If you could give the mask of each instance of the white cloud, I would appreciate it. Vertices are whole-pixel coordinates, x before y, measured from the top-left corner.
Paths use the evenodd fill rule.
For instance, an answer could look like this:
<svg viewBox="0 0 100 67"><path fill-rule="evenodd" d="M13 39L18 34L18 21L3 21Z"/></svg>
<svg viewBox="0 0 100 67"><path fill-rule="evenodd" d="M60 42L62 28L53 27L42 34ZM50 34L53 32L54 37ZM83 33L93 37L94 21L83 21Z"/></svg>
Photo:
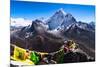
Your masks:
<svg viewBox="0 0 100 67"><path fill-rule="evenodd" d="M23 26L27 26L32 24L32 20L30 20L22 18L11 18L11 26L17 26L15 27Z"/></svg>

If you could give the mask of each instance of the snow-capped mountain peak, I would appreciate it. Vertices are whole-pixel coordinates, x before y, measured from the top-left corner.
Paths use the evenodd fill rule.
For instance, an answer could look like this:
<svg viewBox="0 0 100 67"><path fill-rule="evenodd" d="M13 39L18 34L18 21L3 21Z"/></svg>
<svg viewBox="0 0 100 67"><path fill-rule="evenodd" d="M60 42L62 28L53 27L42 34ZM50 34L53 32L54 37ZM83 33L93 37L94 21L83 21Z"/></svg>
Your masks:
<svg viewBox="0 0 100 67"><path fill-rule="evenodd" d="M49 27L51 30L55 29L59 27L64 27L68 26L73 23L77 22L75 18L69 13L65 13L63 9L61 8L58 10L57 10L53 16L49 18L48 22L47 22L49 26Z"/></svg>
<svg viewBox="0 0 100 67"><path fill-rule="evenodd" d="M60 8L56 13L60 13L64 15L66 15L66 12L62 9L64 8Z"/></svg>
<svg viewBox="0 0 100 67"><path fill-rule="evenodd" d="M54 13L54 15L49 18L47 22L49 26L49 27L51 30L56 28L60 26L61 26L61 25L65 18L66 14L62 8L58 10Z"/></svg>

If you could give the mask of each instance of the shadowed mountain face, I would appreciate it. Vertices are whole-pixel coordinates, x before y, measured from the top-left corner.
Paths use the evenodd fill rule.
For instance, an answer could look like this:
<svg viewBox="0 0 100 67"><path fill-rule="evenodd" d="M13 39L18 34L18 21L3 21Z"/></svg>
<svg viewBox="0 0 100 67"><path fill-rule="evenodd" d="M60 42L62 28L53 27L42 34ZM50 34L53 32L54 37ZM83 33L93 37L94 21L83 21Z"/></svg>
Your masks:
<svg viewBox="0 0 100 67"><path fill-rule="evenodd" d="M74 42L78 43L80 48L84 51L90 56L95 57L95 26L92 22L91 24L81 22L77 22L75 18L70 14L65 13L61 8L60 10L59 10L52 16L46 21L39 20L37 19L32 22L32 25L24 27L15 31L11 34L11 44L14 44L20 47L27 49L43 52L54 52L59 50L59 49L63 44L64 40L71 40L69 39L76 41Z"/></svg>
<svg viewBox="0 0 100 67"><path fill-rule="evenodd" d="M32 25L27 27L25 27L20 30L16 32L11 35L11 43L23 48L28 49L34 50L42 52L53 52L59 50L59 49L62 45L63 43L63 39L61 37L57 37L53 35L50 33L48 33L46 28L41 25L43 23L41 22L36 20L34 21L33 21Z"/></svg>
<svg viewBox="0 0 100 67"><path fill-rule="evenodd" d="M91 55L91 56L95 56L95 33L92 28L91 29L90 28L88 29L87 27L86 28L82 28L76 25L76 24L71 25L71 27L70 26L68 30L64 31L64 35L65 35L65 37L68 37L69 39L71 39L77 42L76 43L78 43L80 47L83 50L86 51L86 53L88 53L89 55ZM90 29L90 30L89 29Z"/></svg>
<svg viewBox="0 0 100 67"><path fill-rule="evenodd" d="M64 35L68 37L76 40L80 42L83 42L85 44L90 44L86 46L93 48L94 50L95 48L95 44L94 46L95 42L95 33L92 29L88 29L84 27L85 28L82 28L78 26L75 24L73 24L73 26L72 24L70 28L69 26L69 29L65 31L64 30Z"/></svg>

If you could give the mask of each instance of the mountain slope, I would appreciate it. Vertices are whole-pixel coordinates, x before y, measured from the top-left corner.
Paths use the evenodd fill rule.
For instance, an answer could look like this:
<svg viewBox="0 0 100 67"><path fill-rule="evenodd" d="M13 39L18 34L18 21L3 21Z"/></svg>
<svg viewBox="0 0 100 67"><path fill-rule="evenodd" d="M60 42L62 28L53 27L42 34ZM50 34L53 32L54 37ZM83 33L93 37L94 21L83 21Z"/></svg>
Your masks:
<svg viewBox="0 0 100 67"><path fill-rule="evenodd" d="M78 43L82 50L87 52L88 54L94 57L95 53L94 55L95 51L94 53L95 49L95 32L87 29L88 28L84 29L84 25L83 27L78 26L78 24L72 24L68 30L64 31L64 33L65 37L69 37L68 38L73 40L77 42L75 43ZM86 50L87 50L88 51L86 51Z"/></svg>
<svg viewBox="0 0 100 67"><path fill-rule="evenodd" d="M62 43L66 40L73 40L77 43L79 44L80 48L88 54L93 57L95 56L95 29L92 24L85 23L80 21L81 22L77 22L77 20L70 14L69 13L65 13L63 9L59 9L61 10L56 11L54 15L50 17L47 21L37 20L39 19L34 20L31 25L27 26L24 27L19 30L17 30L11 34L11 43L23 48L28 49L39 51L46 52L53 52L59 50L59 48L64 44Z"/></svg>

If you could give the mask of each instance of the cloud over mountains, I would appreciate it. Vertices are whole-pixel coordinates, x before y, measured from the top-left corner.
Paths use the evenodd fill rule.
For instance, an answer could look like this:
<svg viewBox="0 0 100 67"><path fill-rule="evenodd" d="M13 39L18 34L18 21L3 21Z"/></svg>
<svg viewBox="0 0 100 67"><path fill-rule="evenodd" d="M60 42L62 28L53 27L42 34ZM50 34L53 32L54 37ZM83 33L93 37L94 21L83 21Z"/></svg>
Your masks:
<svg viewBox="0 0 100 67"><path fill-rule="evenodd" d="M22 18L11 18L11 26L17 26L15 27L23 26L27 26L32 24L32 20L30 20Z"/></svg>

